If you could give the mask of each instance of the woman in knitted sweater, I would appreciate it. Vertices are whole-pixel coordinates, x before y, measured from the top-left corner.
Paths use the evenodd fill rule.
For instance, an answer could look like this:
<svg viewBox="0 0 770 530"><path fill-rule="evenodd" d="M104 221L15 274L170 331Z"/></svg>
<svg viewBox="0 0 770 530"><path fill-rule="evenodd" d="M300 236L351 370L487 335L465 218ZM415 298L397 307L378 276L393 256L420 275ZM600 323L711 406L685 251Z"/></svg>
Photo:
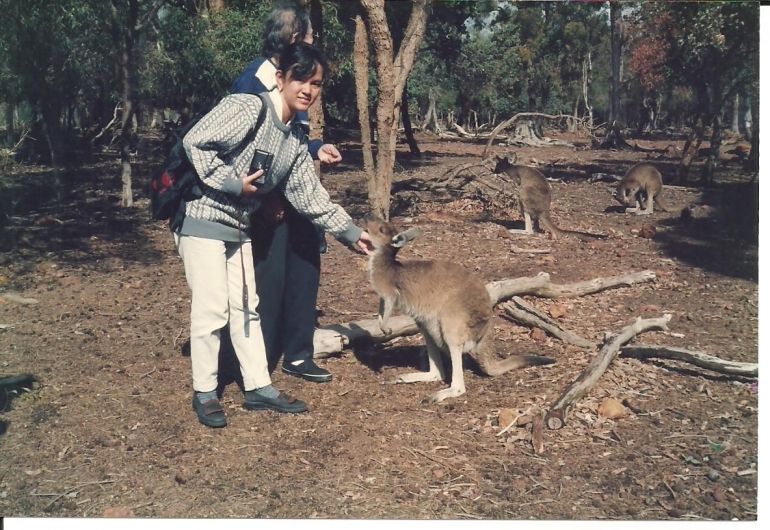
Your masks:
<svg viewBox="0 0 770 530"><path fill-rule="evenodd" d="M357 246L367 255L372 248L369 235L355 224L342 207L333 203L316 175L307 147L307 136L294 118L297 112L306 111L319 95L326 65L321 52L306 43L296 43L282 54L276 77L280 96L277 100L249 94L228 95L190 130L182 142L201 180L202 196L185 204L185 219L174 235L192 294L190 339L193 379L193 407L202 424L212 427L223 427L227 422L216 395L220 329L229 323L230 336L241 367L245 394L244 406L249 410L268 409L283 412L304 412L307 404L276 390L271 384L257 307L251 242L248 229L249 215L260 207L260 196L276 188L302 214L343 243ZM269 167L249 174L251 162L257 149L268 154ZM255 130L262 105L267 106L265 119L259 129Z"/></svg>

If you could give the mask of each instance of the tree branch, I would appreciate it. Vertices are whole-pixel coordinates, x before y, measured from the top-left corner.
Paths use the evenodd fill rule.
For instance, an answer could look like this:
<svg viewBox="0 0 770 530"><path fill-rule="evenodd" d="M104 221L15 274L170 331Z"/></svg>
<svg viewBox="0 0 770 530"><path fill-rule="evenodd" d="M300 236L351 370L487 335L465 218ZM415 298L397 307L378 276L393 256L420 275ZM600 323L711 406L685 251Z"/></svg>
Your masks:
<svg viewBox="0 0 770 530"><path fill-rule="evenodd" d="M668 330L666 324L670 321L671 315L667 314L660 318L644 320L638 317L634 324L625 327L618 335L608 337L603 347L577 379L567 387L560 397L552 406L545 418L547 426L551 429L559 429L564 426L567 414L577 400L583 397L596 383L619 352L619 348L638 334L648 330L655 329Z"/></svg>
<svg viewBox="0 0 770 530"><path fill-rule="evenodd" d="M703 353L674 347L653 345L640 345L622 347L619 357L640 359L657 358L675 360L684 362L723 374L758 378L758 363L743 363L725 360Z"/></svg>

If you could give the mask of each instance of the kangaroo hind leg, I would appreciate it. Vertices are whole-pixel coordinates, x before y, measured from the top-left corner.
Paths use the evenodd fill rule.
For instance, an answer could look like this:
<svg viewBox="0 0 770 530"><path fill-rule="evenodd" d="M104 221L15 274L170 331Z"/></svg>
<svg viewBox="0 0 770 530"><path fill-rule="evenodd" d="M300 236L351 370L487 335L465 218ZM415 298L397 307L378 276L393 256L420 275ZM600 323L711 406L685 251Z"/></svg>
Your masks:
<svg viewBox="0 0 770 530"><path fill-rule="evenodd" d="M429 370L426 372L416 372L404 374L394 377L385 382L391 384L402 383L427 382L441 381L446 379L445 372L441 356L441 350L430 334L429 330L422 325L418 323L418 328L425 339L429 363Z"/></svg>

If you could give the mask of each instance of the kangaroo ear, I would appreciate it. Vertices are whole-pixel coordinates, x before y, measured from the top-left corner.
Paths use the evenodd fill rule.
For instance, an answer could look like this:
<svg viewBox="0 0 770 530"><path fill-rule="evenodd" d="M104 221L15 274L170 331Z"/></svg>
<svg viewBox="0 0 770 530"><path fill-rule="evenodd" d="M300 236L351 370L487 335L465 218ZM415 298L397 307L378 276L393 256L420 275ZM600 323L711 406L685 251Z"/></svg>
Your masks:
<svg viewBox="0 0 770 530"><path fill-rule="evenodd" d="M404 246L407 242L415 239L419 237L423 234L423 231L417 228L411 228L392 237L391 244L395 248L400 248Z"/></svg>

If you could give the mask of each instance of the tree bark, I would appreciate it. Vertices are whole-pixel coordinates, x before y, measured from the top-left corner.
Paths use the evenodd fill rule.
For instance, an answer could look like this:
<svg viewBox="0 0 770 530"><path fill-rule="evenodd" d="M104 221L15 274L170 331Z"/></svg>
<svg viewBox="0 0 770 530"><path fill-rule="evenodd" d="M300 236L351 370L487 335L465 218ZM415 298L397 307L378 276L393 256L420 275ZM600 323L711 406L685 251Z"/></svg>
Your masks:
<svg viewBox="0 0 770 530"><path fill-rule="evenodd" d="M428 7L433 0L417 0L413 2L412 12L399 50L394 59L393 42L385 13L385 0L360 0L367 17L369 34L375 50L375 65L377 76L378 97L376 114L377 120L377 155L375 172L369 182L369 202L371 210L385 220L389 219L390 193L395 159L397 127L403 90L415 59L418 46L423 36L428 16Z"/></svg>
<svg viewBox="0 0 770 530"><path fill-rule="evenodd" d="M759 95L755 92L749 96L751 119L751 148L748 159L746 163L746 168L752 171L759 172Z"/></svg>
<svg viewBox="0 0 770 530"><path fill-rule="evenodd" d="M618 120L620 78L622 43L622 22L621 11L622 7L619 1L615 0L609 0L611 33L610 35L611 57L611 68L609 116L607 122L609 127Z"/></svg>
<svg viewBox="0 0 770 530"><path fill-rule="evenodd" d="M361 132L361 136L364 170L367 175L374 175L374 162L372 150L372 140L368 99L369 77L368 73L369 61L369 51L367 31L363 20L359 14L355 19L354 51L353 61L356 90L356 101ZM370 196L373 190L369 189ZM368 182L372 183L370 178Z"/></svg>
<svg viewBox="0 0 770 530"><path fill-rule="evenodd" d="M14 146L15 142L15 126L14 119L15 109L15 105L13 101L9 99L6 103L5 110L6 136L5 134L5 146L10 149Z"/></svg>
<svg viewBox="0 0 770 530"><path fill-rule="evenodd" d="M303 4L309 12L312 27L315 34L314 41L315 46L324 51L324 34L322 10L322 6L320 0L303 0ZM323 101L323 93L321 93L314 104L309 109L308 114L310 126L310 133L309 138L314 139L323 140L324 136L325 121ZM322 171L323 165L317 160L315 164L316 173L320 176Z"/></svg>
<svg viewBox="0 0 770 530"><path fill-rule="evenodd" d="M401 111L401 119L403 126L406 139L412 154L419 157L421 154L419 147L414 137L408 107L408 87L405 86L402 94Z"/></svg>
<svg viewBox="0 0 770 530"><path fill-rule="evenodd" d="M375 53L375 67L377 75L377 91L378 97L376 109L377 131L377 148L376 167L368 182L369 204L373 213L385 220L389 220L390 193L393 171L392 159L395 152L395 145L391 138L394 125L395 75L393 64L393 43L385 12L384 0L360 0L368 19L368 29Z"/></svg>
<svg viewBox="0 0 770 530"><path fill-rule="evenodd" d="M137 37L146 29L149 23L155 16L159 8L165 4L166 0L156 0L140 22L139 17L139 0L128 0L128 10L126 20L122 22L118 12L123 3L118 0L111 0L111 6L113 42L116 54L116 73L121 87L122 109L121 131L120 136L122 193L121 198L121 204L128 207L133 206L131 152L131 135L134 115L133 88L134 61L133 54Z"/></svg>

